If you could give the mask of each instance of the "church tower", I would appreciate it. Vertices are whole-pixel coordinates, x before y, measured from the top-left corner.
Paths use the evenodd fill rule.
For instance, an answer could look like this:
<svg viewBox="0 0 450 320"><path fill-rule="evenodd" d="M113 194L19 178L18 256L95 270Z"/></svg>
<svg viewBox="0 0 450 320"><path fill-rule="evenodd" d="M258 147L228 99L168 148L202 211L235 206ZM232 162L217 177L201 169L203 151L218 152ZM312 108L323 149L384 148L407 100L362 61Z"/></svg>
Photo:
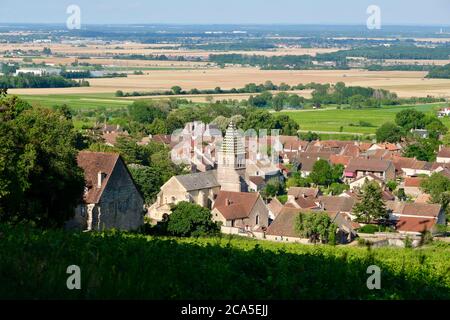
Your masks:
<svg viewBox="0 0 450 320"><path fill-rule="evenodd" d="M246 159L246 154L244 145L242 141L243 137L238 132L233 122L231 122L228 128L221 148L218 152L218 163L217 178L222 191L239 192L246 191L245 183Z"/></svg>

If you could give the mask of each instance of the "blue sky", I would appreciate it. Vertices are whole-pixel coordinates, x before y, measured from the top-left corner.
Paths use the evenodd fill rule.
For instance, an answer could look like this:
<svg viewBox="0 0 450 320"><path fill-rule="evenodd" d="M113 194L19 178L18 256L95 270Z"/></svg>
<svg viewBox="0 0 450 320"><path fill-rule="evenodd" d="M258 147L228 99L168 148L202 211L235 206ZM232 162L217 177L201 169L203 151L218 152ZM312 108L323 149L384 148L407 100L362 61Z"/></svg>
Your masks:
<svg viewBox="0 0 450 320"><path fill-rule="evenodd" d="M0 23L64 23L67 18L66 9L69 4L77 4L82 10L82 22L88 24L117 24L136 23L140 24L167 23L192 24L231 24L235 23L252 24L267 24L274 23L297 24L365 24L367 17L366 10L368 6L373 4L380 6L382 14L382 23L392 25L450 25L450 0L145 0L4 0L0 0Z"/></svg>

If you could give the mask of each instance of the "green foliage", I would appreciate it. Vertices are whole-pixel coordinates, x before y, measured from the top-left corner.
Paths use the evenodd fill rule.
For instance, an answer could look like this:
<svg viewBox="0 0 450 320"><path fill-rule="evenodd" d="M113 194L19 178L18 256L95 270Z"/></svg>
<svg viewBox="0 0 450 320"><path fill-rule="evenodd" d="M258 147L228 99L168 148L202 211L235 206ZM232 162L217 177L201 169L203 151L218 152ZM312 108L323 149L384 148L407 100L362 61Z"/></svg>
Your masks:
<svg viewBox="0 0 450 320"><path fill-rule="evenodd" d="M387 122L377 129L376 133L376 137L378 142L383 142L396 143L402 141L403 137L405 137L405 133L402 128L393 123L389 122Z"/></svg>
<svg viewBox="0 0 450 320"><path fill-rule="evenodd" d="M400 112L396 114L396 118L395 121L398 126L402 127L406 130L408 131L412 129L425 129L426 124L425 119L425 114L422 112L412 109L408 109Z"/></svg>
<svg viewBox="0 0 450 320"><path fill-rule="evenodd" d="M436 78L449 79L450 77L450 64L446 64L448 65L441 66L437 66L435 67L431 70L430 71L426 77L429 78Z"/></svg>
<svg viewBox="0 0 450 320"><path fill-rule="evenodd" d="M320 136L316 133L310 131L307 133L301 133L300 135L300 139L306 141L310 142L314 141L318 141L320 140Z"/></svg>
<svg viewBox="0 0 450 320"><path fill-rule="evenodd" d="M188 237L193 236L191 237L205 236L217 234L220 230L219 225L212 221L212 214L209 210L198 205L185 202L181 202L173 208L172 212L169 217L167 224L167 231L171 234L175 236Z"/></svg>
<svg viewBox="0 0 450 320"><path fill-rule="evenodd" d="M438 203L442 205L444 209L447 209L450 202L450 179L443 175L439 173L433 173L431 176L424 179L421 184L421 189L426 193L431 194L431 203Z"/></svg>
<svg viewBox="0 0 450 320"><path fill-rule="evenodd" d="M304 238L308 238L312 243L319 243L317 242L325 243L329 242L331 234L334 233L334 236L331 238L335 241L335 235L337 231L337 227L332 222L330 218L327 213L321 212L313 213L302 213L297 216L295 223L295 228L300 237Z"/></svg>
<svg viewBox="0 0 450 320"><path fill-rule="evenodd" d="M436 157L436 152L439 147L439 141L432 139L419 139L414 143L410 144L404 148L403 153L404 156L410 158L416 158L419 160L424 161L431 162L435 161Z"/></svg>
<svg viewBox="0 0 450 320"><path fill-rule="evenodd" d="M286 182L286 188L288 189L294 187L310 187L311 183L311 180L308 178L303 178L300 173L296 172L292 174L292 175Z"/></svg>
<svg viewBox="0 0 450 320"><path fill-rule="evenodd" d="M141 123L152 123L155 119L160 118L164 119L167 115L167 112L162 110L160 107L156 106L151 102L147 101L136 101L128 107L129 117L134 121Z"/></svg>
<svg viewBox="0 0 450 320"><path fill-rule="evenodd" d="M346 191L350 190L350 186L346 184L333 182L328 188L329 193L332 195L337 196L335 195L340 195Z"/></svg>
<svg viewBox="0 0 450 320"><path fill-rule="evenodd" d="M383 201L382 196L382 191L380 186L376 182L372 181L366 181L362 189L362 194L361 201L356 204L353 209L353 213L357 216L357 220L364 223L370 223L373 221L382 221L387 218L387 210Z"/></svg>
<svg viewBox="0 0 450 320"><path fill-rule="evenodd" d="M398 184L395 180L391 180L386 183L387 188L392 192L396 190L398 186Z"/></svg>
<svg viewBox="0 0 450 320"><path fill-rule="evenodd" d="M0 299L114 300L224 300L309 300L313 299L338 300L418 300L450 299L450 275L448 271L450 249L448 244L433 245L419 250L407 250L396 248L379 248L369 251L365 248L342 246L312 246L249 240L238 237L169 239L115 232L97 233L69 233L58 230L41 231L36 229L0 225L0 284ZM367 267L375 264L383 270L383 290L367 290ZM66 290L67 266L75 264L82 269L82 290Z"/></svg>
<svg viewBox="0 0 450 320"><path fill-rule="evenodd" d="M358 233L374 234L380 231L378 225L368 224L358 229Z"/></svg>
<svg viewBox="0 0 450 320"><path fill-rule="evenodd" d="M49 75L39 76L31 74L20 74L17 76L12 76L6 75L0 76L0 88L53 88L76 87L80 87L89 86L89 82L82 80L78 81L65 79L65 78L61 76L57 76Z"/></svg>
<svg viewBox="0 0 450 320"><path fill-rule="evenodd" d="M27 221L46 227L61 226L73 216L75 206L81 201L84 187L84 177L81 169L77 166L76 159L77 151L75 147L76 141L76 135L71 122L60 113L47 109L31 109L15 98L8 97L0 99L0 221L17 222Z"/></svg>
<svg viewBox="0 0 450 320"><path fill-rule="evenodd" d="M324 186L329 186L333 183L339 182L343 175L344 167L341 165L332 166L328 161L321 159L314 164L313 169L309 177L309 178L315 185Z"/></svg>
<svg viewBox="0 0 450 320"><path fill-rule="evenodd" d="M285 187L281 181L277 178L272 178L274 179L269 180L264 188L261 192L262 197L265 199L269 199L282 195L285 191Z"/></svg>

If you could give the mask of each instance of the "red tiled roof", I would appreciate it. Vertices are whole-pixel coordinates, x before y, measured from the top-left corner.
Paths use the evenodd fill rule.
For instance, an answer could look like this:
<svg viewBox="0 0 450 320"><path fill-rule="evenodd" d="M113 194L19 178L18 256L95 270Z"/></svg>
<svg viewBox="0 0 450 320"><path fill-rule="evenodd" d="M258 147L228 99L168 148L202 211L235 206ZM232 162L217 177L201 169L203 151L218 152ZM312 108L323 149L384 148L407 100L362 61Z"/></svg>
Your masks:
<svg viewBox="0 0 450 320"><path fill-rule="evenodd" d="M291 187L293 188L289 188L288 192L288 196L301 197L305 196L314 198L318 196L320 190L317 188L296 187Z"/></svg>
<svg viewBox="0 0 450 320"><path fill-rule="evenodd" d="M84 196L85 203L94 204L98 203L117 162L120 158L119 154L111 153L89 152L83 151L78 154L77 161L79 167L83 169L84 173L87 191ZM100 188L98 186L98 178L99 172L103 173L104 177Z"/></svg>
<svg viewBox="0 0 450 320"><path fill-rule="evenodd" d="M343 164L341 165L348 166L352 158L351 156L337 155L331 155L330 158L330 162L334 165Z"/></svg>
<svg viewBox="0 0 450 320"><path fill-rule="evenodd" d="M220 191L215 202L213 209L217 209L223 215L226 220L244 219L249 217L257 201L260 197L260 193L252 193L232 192Z"/></svg>
<svg viewBox="0 0 450 320"><path fill-rule="evenodd" d="M407 187L416 187L416 188L420 187L423 180L423 178L413 177L414 178L407 177L409 178L405 178L404 182L404 186Z"/></svg>
<svg viewBox="0 0 450 320"><path fill-rule="evenodd" d="M283 208L283 204L276 198L274 198L267 206L270 211L276 216L280 213Z"/></svg>
<svg viewBox="0 0 450 320"><path fill-rule="evenodd" d="M260 176L253 176L249 177L249 180L257 186L261 186L265 184L265 179Z"/></svg>
<svg viewBox="0 0 450 320"><path fill-rule="evenodd" d="M347 172L366 171L379 172L383 172L387 170L391 164L393 162L389 161L383 160L370 159L362 158L358 158L356 159L352 159L346 169Z"/></svg>
<svg viewBox="0 0 450 320"><path fill-rule="evenodd" d="M288 207L285 206L280 212L276 219L272 223L268 228L266 233L267 235L276 236L293 237L300 238L300 237L295 230L295 221L298 215L300 214L301 210L296 208Z"/></svg>
<svg viewBox="0 0 450 320"><path fill-rule="evenodd" d="M396 225L396 229L397 231L406 232L413 232L420 233L433 230L432 229L436 223L436 219L432 218L423 218L417 217L419 218L409 217L401 217L398 221Z"/></svg>
<svg viewBox="0 0 450 320"><path fill-rule="evenodd" d="M431 204L411 203L406 203L401 214L403 215L420 216L438 217L440 213L442 208L441 205L437 204Z"/></svg>
<svg viewBox="0 0 450 320"><path fill-rule="evenodd" d="M438 157L443 158L450 158L450 148L448 147L444 147L439 151L438 156Z"/></svg>

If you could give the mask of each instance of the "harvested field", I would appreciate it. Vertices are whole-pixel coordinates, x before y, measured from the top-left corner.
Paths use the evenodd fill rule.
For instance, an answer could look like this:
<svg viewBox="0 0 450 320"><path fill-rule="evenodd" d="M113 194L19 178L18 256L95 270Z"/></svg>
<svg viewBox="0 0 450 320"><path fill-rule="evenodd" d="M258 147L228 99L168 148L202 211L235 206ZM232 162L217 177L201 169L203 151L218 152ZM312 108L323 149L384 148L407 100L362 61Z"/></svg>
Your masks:
<svg viewBox="0 0 450 320"><path fill-rule="evenodd" d="M256 68L245 68L233 67L223 69L215 68L195 70L156 70L148 71L146 75L140 76L131 75L126 78L90 79L91 87L76 88L38 89L16 89L10 90L11 93L22 94L50 94L95 93L113 93L118 90L128 91L160 91L169 90L173 85L178 85L187 90L195 88L202 89L212 89L218 86L224 89L239 88L249 83L263 83L269 79L277 84L284 82L293 85L312 82L321 83L329 83L344 82L348 85L355 85L385 89L394 91L402 97L409 97L413 96L422 97L430 95L450 97L450 79L424 79L426 72L392 71L373 72L362 70L326 70L284 71L260 70Z"/></svg>

